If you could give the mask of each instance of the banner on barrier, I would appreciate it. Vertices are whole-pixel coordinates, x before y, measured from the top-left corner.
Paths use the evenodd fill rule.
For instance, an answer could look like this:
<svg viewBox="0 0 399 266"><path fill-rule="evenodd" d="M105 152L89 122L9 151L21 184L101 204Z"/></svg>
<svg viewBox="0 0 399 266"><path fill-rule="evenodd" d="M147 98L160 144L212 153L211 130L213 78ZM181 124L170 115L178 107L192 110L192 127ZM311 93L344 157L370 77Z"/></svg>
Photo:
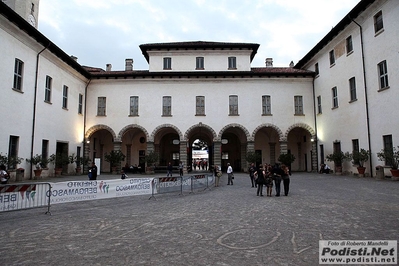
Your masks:
<svg viewBox="0 0 399 266"><path fill-rule="evenodd" d="M99 180L77 181L71 181L55 183L52 183L51 204L56 204L61 203L101 199L140 195L147 195L152 194L152 190L154 185L154 178L131 178L133 179L117 180Z"/></svg>

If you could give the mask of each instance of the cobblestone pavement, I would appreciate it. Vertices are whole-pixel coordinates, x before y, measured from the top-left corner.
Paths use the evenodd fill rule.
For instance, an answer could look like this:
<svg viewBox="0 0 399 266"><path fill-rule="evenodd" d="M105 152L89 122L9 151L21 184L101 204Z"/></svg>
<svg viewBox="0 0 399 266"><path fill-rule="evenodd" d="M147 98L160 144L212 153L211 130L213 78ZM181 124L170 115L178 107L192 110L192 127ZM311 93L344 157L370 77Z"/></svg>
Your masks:
<svg viewBox="0 0 399 266"><path fill-rule="evenodd" d="M0 213L2 233L0 237L1 265L210 265L214 266L239 265L318 265L318 240L399 240L399 182L345 176L323 175L308 173L292 173L290 193L287 197L257 197L255 189L251 187L248 174L235 174L234 186L227 186L227 174L223 175L220 187L181 196L177 193L158 195L155 200L145 196L139 196L53 205L51 209L52 215L45 215L45 208ZM75 180L77 177L57 178L58 181ZM102 175L99 179L110 178Z"/></svg>

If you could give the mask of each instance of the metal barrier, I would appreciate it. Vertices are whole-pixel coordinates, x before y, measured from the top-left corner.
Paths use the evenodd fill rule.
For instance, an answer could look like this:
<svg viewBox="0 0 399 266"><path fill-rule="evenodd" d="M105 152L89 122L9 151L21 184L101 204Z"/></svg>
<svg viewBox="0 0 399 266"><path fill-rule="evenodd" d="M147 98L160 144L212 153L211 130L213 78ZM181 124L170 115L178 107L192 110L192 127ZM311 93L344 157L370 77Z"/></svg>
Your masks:
<svg viewBox="0 0 399 266"><path fill-rule="evenodd" d="M25 184L20 184L0 185L0 212L11 211L32 208L47 207L46 213L51 215L50 211L51 183L23 183Z"/></svg>
<svg viewBox="0 0 399 266"><path fill-rule="evenodd" d="M197 190L203 188L203 190L210 189L210 185L214 184L214 176L210 174L204 174L200 175L186 176L179 177L181 176L175 177L155 177L153 180L152 190L152 194L149 199L155 198L155 194L160 194L174 192L180 192L179 195L183 195L184 192L194 193L194 190Z"/></svg>

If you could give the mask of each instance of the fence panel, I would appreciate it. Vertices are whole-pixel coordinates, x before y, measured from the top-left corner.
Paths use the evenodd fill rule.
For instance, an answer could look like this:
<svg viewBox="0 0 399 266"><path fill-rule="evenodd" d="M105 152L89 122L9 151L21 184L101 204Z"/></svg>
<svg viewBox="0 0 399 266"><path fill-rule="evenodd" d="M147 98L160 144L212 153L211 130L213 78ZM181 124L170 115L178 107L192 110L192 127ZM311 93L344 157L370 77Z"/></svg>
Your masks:
<svg viewBox="0 0 399 266"><path fill-rule="evenodd" d="M0 212L12 211L31 208L47 207L47 213L51 214L50 211L51 183L23 183L25 184L20 184L0 185Z"/></svg>

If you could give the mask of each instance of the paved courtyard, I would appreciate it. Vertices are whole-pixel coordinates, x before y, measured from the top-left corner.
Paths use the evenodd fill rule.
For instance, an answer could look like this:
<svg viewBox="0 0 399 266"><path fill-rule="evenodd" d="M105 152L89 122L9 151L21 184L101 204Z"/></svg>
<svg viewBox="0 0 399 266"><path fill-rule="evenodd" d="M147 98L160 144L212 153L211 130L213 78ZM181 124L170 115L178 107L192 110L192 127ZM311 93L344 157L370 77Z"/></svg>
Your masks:
<svg viewBox="0 0 399 266"><path fill-rule="evenodd" d="M51 215L45 215L46 208L0 213L2 233L0 237L1 265L213 265L238 265L318 265L318 240L399 240L399 182L345 176L325 175L309 173L292 173L289 197L257 197L255 189L250 186L249 177L245 174L235 174L234 186L228 186L226 173L222 178L220 187L181 196L177 193L157 195L155 200L145 196L141 196L51 205ZM58 181L77 179L69 177ZM100 176L101 180L111 176Z"/></svg>

